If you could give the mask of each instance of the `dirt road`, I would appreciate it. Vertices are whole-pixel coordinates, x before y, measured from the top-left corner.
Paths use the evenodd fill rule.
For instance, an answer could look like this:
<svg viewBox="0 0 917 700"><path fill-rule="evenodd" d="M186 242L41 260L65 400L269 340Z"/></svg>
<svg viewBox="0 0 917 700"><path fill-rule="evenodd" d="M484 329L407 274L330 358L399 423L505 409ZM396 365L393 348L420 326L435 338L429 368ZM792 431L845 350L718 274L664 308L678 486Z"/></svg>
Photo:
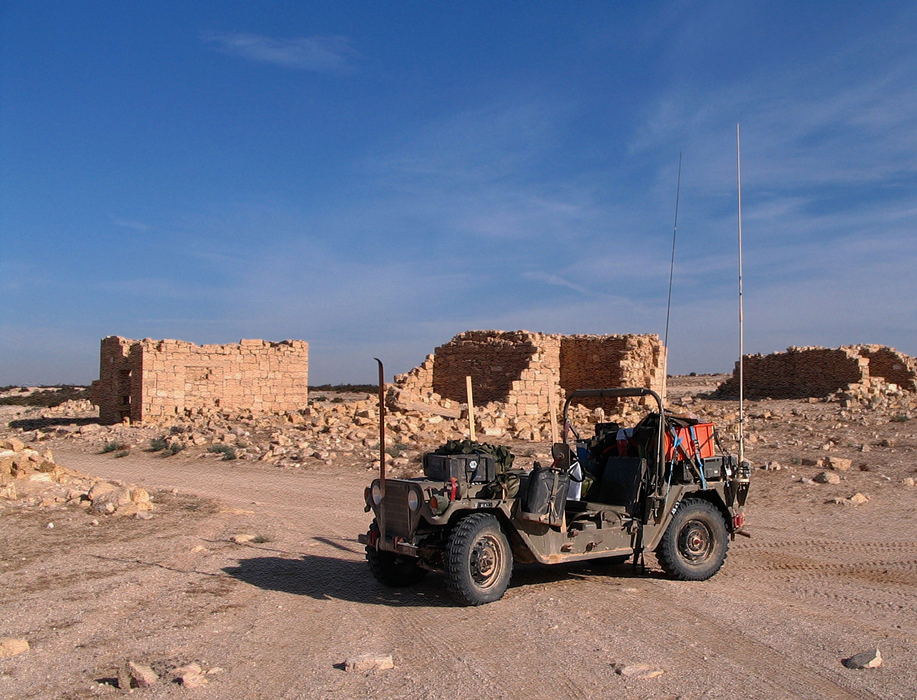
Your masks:
<svg viewBox="0 0 917 700"><path fill-rule="evenodd" d="M634 577L627 566L518 567L504 600L478 608L455 607L437 574L409 590L387 591L369 576L356 535L368 525L361 494L369 476L364 470L289 471L245 463L140 454L119 459L55 447L56 460L70 468L144 485L162 504L152 520L101 518L97 526L85 512L18 512L0 519L4 565L0 572L0 636L26 636L34 646L28 653L0 661L0 698L86 698L120 694L112 682L119 665L131 658L159 671L195 660L211 671L209 685L193 690L165 682L134 692L142 697L253 698L650 698L916 698L917 689L917 493L878 481L875 474L854 474L841 486L802 486L791 472L756 472L750 511L750 538L734 541L724 570L708 583L666 581L653 567L646 576ZM393 654L395 670L348 673L339 666L349 657L368 652ZM843 667L841 659L878 646L886 662L882 668L856 671ZM868 490L872 500L857 507L824 503L831 495ZM649 680L616 674L616 667L646 663L663 674ZM229 539L240 532L258 536L259 544L237 545Z"/></svg>

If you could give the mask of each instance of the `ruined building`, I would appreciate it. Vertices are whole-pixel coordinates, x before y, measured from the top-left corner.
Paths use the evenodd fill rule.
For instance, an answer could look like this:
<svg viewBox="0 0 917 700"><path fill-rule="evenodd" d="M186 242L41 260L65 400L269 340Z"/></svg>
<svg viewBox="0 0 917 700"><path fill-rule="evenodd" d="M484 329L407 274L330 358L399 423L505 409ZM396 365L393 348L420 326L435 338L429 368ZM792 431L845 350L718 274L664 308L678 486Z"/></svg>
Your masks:
<svg viewBox="0 0 917 700"><path fill-rule="evenodd" d="M621 387L625 386L648 387L661 392L664 350L657 335L567 335L487 330L461 333L427 357L423 364L406 374L398 376L390 396L390 404L396 408L422 408L424 404L466 403L466 376L471 376L474 402L478 407L493 402L505 404L504 411L508 417L547 416L549 408L549 392L553 392L555 407L560 410L567 396L576 389ZM615 402L595 400L593 406L611 407Z"/></svg>
<svg viewBox="0 0 917 700"><path fill-rule="evenodd" d="M292 339L277 343L258 340L242 340L237 344L199 346L189 342L174 340L132 340L112 335L101 341L100 378L92 384L92 401L99 406L101 424L115 424L129 418L132 422L161 420L180 415L217 410L222 411L280 412L302 409L308 404L308 343Z"/></svg>
<svg viewBox="0 0 917 700"><path fill-rule="evenodd" d="M853 345L837 348L811 347L791 347L787 351L764 355L758 354L744 356L744 395L751 399L771 398L778 399L825 397L835 392L856 388L877 381L895 385L904 391L917 392L917 361L893 348L877 345ZM738 397L738 362L732 377L718 388L717 394L722 397Z"/></svg>

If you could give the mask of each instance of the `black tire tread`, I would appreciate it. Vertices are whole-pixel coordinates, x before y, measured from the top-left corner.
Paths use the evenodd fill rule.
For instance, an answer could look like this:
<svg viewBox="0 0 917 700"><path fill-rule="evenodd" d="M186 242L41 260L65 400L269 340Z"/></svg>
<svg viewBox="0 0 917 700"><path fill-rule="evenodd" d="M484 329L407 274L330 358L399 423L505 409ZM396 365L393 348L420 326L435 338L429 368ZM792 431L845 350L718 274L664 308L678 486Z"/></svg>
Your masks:
<svg viewBox="0 0 917 700"><path fill-rule="evenodd" d="M446 585L451 594L461 602L474 606L492 602L501 598L507 588L512 574L513 556L509 543L496 517L488 513L473 513L459 521L450 534L445 553L444 569ZM504 570L500 572L497 583L483 591L472 581L468 567L469 552L479 537L488 532L497 536L497 540L503 550Z"/></svg>
<svg viewBox="0 0 917 700"><path fill-rule="evenodd" d="M685 581L701 581L709 579L718 572L727 558L729 541L728 529L722 514L718 508L707 500L689 497L682 501L656 550L657 559L665 574L674 579ZM679 529L692 518L705 519L714 531L718 551L714 552L705 566L693 568L683 559L678 550Z"/></svg>

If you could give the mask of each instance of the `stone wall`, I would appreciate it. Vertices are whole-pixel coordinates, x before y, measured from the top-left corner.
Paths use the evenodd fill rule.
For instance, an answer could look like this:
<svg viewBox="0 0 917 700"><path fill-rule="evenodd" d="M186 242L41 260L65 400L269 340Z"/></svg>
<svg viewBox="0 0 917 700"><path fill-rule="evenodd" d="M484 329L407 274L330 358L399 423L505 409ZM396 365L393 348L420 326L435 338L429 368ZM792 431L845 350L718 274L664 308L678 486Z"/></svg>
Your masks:
<svg viewBox="0 0 917 700"><path fill-rule="evenodd" d="M838 391L843 391L878 380L895 384L904 391L917 391L917 361L884 345L853 345L836 348L810 347L790 347L787 351L764 355L746 355L744 359L744 396L750 399L772 398L777 399L824 397ZM717 395L726 398L738 397L738 362L732 376L718 388Z"/></svg>
<svg viewBox="0 0 917 700"><path fill-rule="evenodd" d="M559 412L568 394L577 389L613 388L624 386L649 387L661 392L663 347L656 335L567 335L488 330L462 332L426 358L423 364L406 374L396 377L390 402L393 408L422 408L425 404L431 410L466 403L466 377L471 376L475 405L499 404L507 417L536 416L548 418L549 392L554 392L554 402ZM606 400L593 403L611 410L618 402Z"/></svg>
<svg viewBox="0 0 917 700"><path fill-rule="evenodd" d="M565 399L573 390L594 388L649 387L661 394L664 350L657 335L571 335L561 337L560 368L560 380ZM591 407L614 407L617 403L599 399L586 399L582 404Z"/></svg>
<svg viewBox="0 0 917 700"><path fill-rule="evenodd" d="M101 340L100 377L92 386L92 399L99 407L101 424L114 424L129 418L132 422L164 420L177 415L215 411L267 413L297 410L306 407L308 396L308 343L292 340L275 343L259 340L242 340L237 344L199 346L189 342L174 340L129 340L115 335Z"/></svg>

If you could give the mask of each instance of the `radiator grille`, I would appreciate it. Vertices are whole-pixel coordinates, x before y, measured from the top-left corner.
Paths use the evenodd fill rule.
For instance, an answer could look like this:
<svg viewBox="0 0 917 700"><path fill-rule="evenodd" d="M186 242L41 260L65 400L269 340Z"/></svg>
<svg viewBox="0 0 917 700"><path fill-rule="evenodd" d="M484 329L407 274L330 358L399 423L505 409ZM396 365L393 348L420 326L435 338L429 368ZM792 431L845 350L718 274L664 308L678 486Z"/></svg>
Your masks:
<svg viewBox="0 0 917 700"><path fill-rule="evenodd" d="M389 539L395 536L410 540L412 535L412 519L408 504L408 485L394 481L386 482L385 497L382 504L385 510L385 537Z"/></svg>

